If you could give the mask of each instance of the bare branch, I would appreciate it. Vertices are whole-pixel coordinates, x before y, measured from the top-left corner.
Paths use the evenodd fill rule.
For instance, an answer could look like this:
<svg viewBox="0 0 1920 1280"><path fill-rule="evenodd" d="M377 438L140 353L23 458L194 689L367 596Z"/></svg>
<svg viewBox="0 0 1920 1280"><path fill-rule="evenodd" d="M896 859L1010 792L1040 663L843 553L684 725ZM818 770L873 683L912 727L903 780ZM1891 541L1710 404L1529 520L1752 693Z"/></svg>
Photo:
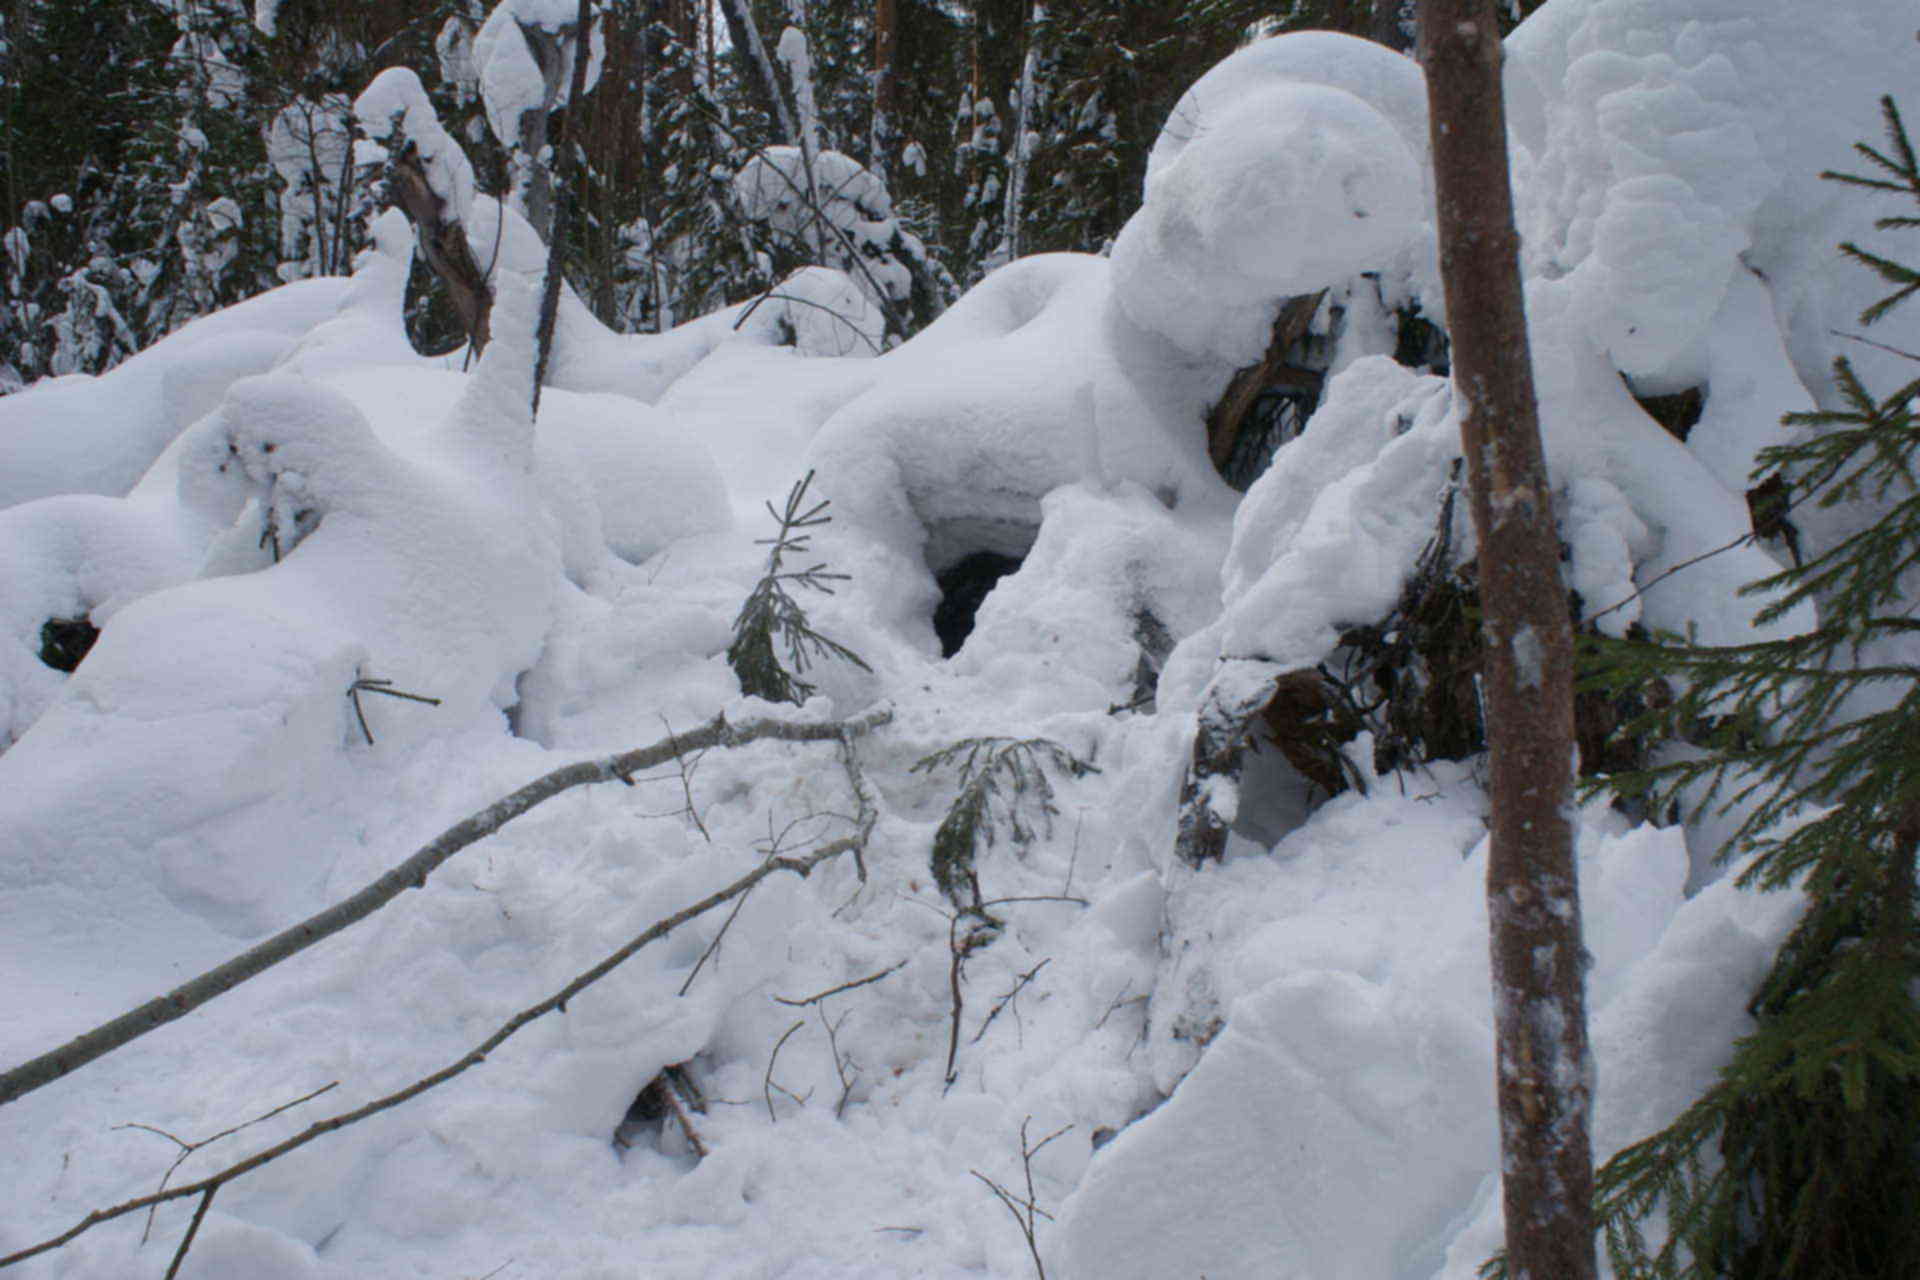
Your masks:
<svg viewBox="0 0 1920 1280"><path fill-rule="evenodd" d="M814 722L761 719L734 726L720 716L693 731L649 746L556 769L456 824L358 892L171 991L40 1056L0 1075L0 1105L13 1101L178 1018L322 940L367 917L409 888L423 888L428 876L456 854L549 799L577 786L617 780L629 784L635 772L715 746L731 748L762 740L797 742L845 740L871 731L892 717L883 707L854 720Z"/></svg>
<svg viewBox="0 0 1920 1280"><path fill-rule="evenodd" d="M65 1232L0 1259L1 1269L63 1245L94 1227L160 1203L208 1193L316 1139L408 1101L435 1088L485 1061L494 1050L534 1020L553 1011L563 1011L570 1000L615 970L644 947L708 911L746 893L774 872L789 871L805 878L818 864L848 851L869 834L869 828L831 842L805 855L769 858L728 885L652 925L548 997L512 1016L484 1041L449 1065L396 1091L354 1109L317 1122L300 1133L201 1180L94 1211Z"/></svg>
<svg viewBox="0 0 1920 1280"><path fill-rule="evenodd" d="M888 968L862 978L844 983L803 999L796 1000L777 996L773 997L776 1002L791 1007L805 1007L817 1004L835 995L876 983L905 967L908 962L903 960Z"/></svg>
<svg viewBox="0 0 1920 1280"><path fill-rule="evenodd" d="M780 1037L771 1055L763 1079L763 1095L771 1123L777 1123L777 1117L773 1106L772 1091L775 1086L772 1080L773 1070L779 1054L788 1039L805 1025L805 1019L799 1019Z"/></svg>
<svg viewBox="0 0 1920 1280"><path fill-rule="evenodd" d="M338 1081L334 1081L251 1119L196 1142L189 1143L166 1131L153 1126L136 1122L113 1127L117 1129L136 1129L162 1136L180 1147L180 1153L162 1177L157 1190L164 1191L172 1176L185 1161L198 1150L279 1115L338 1087ZM142 1236L142 1244L146 1243L151 1234L157 1204L149 1208L148 1218Z"/></svg>
<svg viewBox="0 0 1920 1280"><path fill-rule="evenodd" d="M218 1189L218 1185L207 1189L202 1196L199 1204L165 1274L164 1280L175 1280L194 1239Z"/></svg>
<svg viewBox="0 0 1920 1280"><path fill-rule="evenodd" d="M1043 959L1030 969L1019 976L1013 987L997 1001L969 1043L976 1044L982 1039L997 1016L1015 1000L1020 993L1050 961L1050 957Z"/></svg>

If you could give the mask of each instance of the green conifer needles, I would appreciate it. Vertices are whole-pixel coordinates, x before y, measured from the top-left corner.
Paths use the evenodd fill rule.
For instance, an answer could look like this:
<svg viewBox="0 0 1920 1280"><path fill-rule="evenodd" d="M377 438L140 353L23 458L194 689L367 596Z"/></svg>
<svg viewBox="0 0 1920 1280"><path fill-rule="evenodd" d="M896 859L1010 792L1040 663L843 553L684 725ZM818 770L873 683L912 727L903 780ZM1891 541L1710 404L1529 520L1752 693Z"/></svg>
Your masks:
<svg viewBox="0 0 1920 1280"><path fill-rule="evenodd" d="M780 526L774 537L757 541L770 547L766 571L747 598L735 620L734 635L726 656L744 694L775 702L803 703L816 687L801 678L812 660L836 658L872 670L856 652L816 631L789 589L789 584L832 595L831 581L845 581L849 575L829 572L821 562L802 570L787 570L784 558L807 553L810 535L802 531L829 523L826 499L806 506L806 494L814 475L810 470L790 491L783 510L767 509ZM780 660L784 648L787 666Z"/></svg>
<svg viewBox="0 0 1920 1280"><path fill-rule="evenodd" d="M994 844L997 824L1004 819L1016 848L1030 844L1057 812L1049 767L1077 778L1098 770L1049 738L976 737L962 740L918 760L911 771L929 773L956 765L960 775L956 795L934 837L929 869L944 894L964 913L985 917L976 868L978 849ZM1024 809L1030 808L1038 814L1039 830Z"/></svg>
<svg viewBox="0 0 1920 1280"><path fill-rule="evenodd" d="M1599 1174L1597 1216L1619 1277L1857 1280L1920 1275L1920 946L1915 915L1915 855L1920 846L1920 674L1910 591L1920 565L1920 492L1914 410L1920 379L1876 398L1843 357L1833 368L1840 408L1788 416L1800 438L1761 455L1760 479L1781 481L1793 506L1849 507L1857 530L1801 564L1747 588L1771 596L1762 620L1812 602L1822 618L1817 629L1785 639L1728 648L1595 642L1588 682L1614 690L1646 689L1657 680L1671 693L1627 730L1689 740L1701 750L1623 780L1657 798L1742 806L1742 821L1723 856L1752 852L1741 882L1768 889L1801 885L1808 907L1748 1006L1755 1023L1714 1086L1666 1129L1619 1152ZM1920 169L1894 102L1884 99L1888 148L1858 147L1880 173L1824 175L1857 187L1920 198ZM1850 244L1842 249L1894 288L1860 317L1868 325L1920 290L1914 270ZM1665 1237L1650 1239L1641 1222L1663 1212ZM1881 229L1913 229L1920 218L1889 217Z"/></svg>

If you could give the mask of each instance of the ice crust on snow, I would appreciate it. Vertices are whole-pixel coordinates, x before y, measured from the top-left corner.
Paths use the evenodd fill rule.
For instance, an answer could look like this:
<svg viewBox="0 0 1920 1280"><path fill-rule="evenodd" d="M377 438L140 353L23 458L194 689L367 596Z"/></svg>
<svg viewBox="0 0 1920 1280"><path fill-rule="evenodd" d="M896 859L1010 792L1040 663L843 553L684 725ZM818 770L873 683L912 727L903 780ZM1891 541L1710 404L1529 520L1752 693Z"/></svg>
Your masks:
<svg viewBox="0 0 1920 1280"><path fill-rule="evenodd" d="M561 762L775 709L741 699L722 655L771 531L764 508L810 467L834 517L813 550L850 580L806 603L814 623L872 664L817 666L811 717L892 702L896 720L861 753L881 810L864 889L846 864L768 882L731 923L704 917L513 1040L459 1081L232 1184L202 1227L188 1274L332 1279L423 1267L474 1275L527 1256L556 1275L1015 1276L1031 1270L1024 1244L973 1171L1023 1187L1018 1137L1074 1126L1033 1162L1043 1252L1059 1275L1466 1279L1499 1236L1484 919L1485 799L1466 763L1319 804L1274 752L1213 798L1235 824L1224 864L1198 873L1168 865L1179 782L1202 706L1257 702L1277 672L1328 660L1345 626L1379 620L1434 537L1458 456L1457 402L1444 380L1388 360L1394 307L1435 309L1422 81L1414 63L1361 42L1314 33L1256 43L1196 83L1153 152L1145 204L1112 259L1046 254L1003 266L914 339L876 358L882 327L855 280L822 267L662 335L615 335L568 292L539 422L528 420L530 316L545 249L521 215L480 194L406 77L377 79L361 114L381 134L398 111L475 244L497 244L495 343L472 374L410 354L399 320L411 235L389 214L351 281L307 281L199 322L98 380L56 380L2 401L0 687L0 911L0 1050L17 1062L361 885L449 823ZM1531 342L1570 587L1613 634L1636 622L1726 642L1756 635L1737 587L1775 566L1752 545L1659 575L1748 531L1741 491L1781 412L1818 402L1833 341L1872 286L1834 265L1830 243L1873 214L1812 178L1870 137L1912 23L1890 3L1825 14L1781 0L1550 0L1510 42L1516 177L1527 234ZM621 787L584 789L526 816L369 921L121 1054L6 1108L24 1158L0 1252L148 1188L173 1149L118 1123L207 1135L337 1078L336 1093L229 1141L265 1144L434 1069L650 923L758 864L771 831L790 848L842 832L853 801L831 748L765 744ZM1662 1124L1710 1080L1746 1023L1743 1002L1799 907L1715 880L1716 819L1640 828L1596 805L1578 815L1602 1155ZM975 734L1051 737L1101 770L1056 784L1054 821L982 857L989 892L1007 897L1000 936L966 958L954 1081L944 1075L952 1004L949 922L925 863L954 781L911 762ZM1323 289L1346 310L1323 405L1242 499L1213 474L1201 422L1236 367L1261 352L1281 297ZM942 662L930 623L936 571L979 549L1025 558L984 600L965 647ZM663 1065L690 1061L709 1094L705 1160L626 1109ZM130 1222L91 1233L22 1274L118 1279L157 1257ZM70 680L38 663L40 623L87 612L105 632ZM1684 445L1657 427L1632 396L1702 384L1706 411ZM436 708L363 694L370 745L344 692L358 675L444 699ZM900 966L811 1010L768 1072L795 998ZM574 9L551 0L510 13L551 27ZM1458 560L1474 553L1463 501L1449 531ZM1176 647L1154 681L1148 620ZM178 1239L192 1206L162 1211L157 1240ZM1144 677L1158 710L1125 712Z"/></svg>

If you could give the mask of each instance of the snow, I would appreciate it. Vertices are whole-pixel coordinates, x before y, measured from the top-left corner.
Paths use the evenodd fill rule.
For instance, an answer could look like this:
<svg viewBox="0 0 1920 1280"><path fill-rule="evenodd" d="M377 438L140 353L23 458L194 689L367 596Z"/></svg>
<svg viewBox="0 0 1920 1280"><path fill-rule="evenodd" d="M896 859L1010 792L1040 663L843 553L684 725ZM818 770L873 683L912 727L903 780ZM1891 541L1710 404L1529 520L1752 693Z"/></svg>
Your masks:
<svg viewBox="0 0 1920 1280"><path fill-rule="evenodd" d="M382 71L353 102L359 128L377 145L383 139L395 139L394 146L410 141L416 148L431 189L445 204L448 217L465 222L475 199L475 180L471 163L458 143L445 131L417 75L407 68L393 67ZM362 162L381 157L368 152Z"/></svg>
<svg viewBox="0 0 1920 1280"><path fill-rule="evenodd" d="M1163 334L1188 352L1216 352L1238 365L1250 364L1264 351L1279 301L1335 284L1359 272L1397 266L1431 233L1423 173L1424 146L1410 140L1424 134L1424 86L1416 64L1375 44L1330 33L1302 33L1249 46L1205 75L1178 104L1150 158L1143 207L1122 231L1113 248L1117 294L1136 324Z"/></svg>
<svg viewBox="0 0 1920 1280"><path fill-rule="evenodd" d="M1152 154L1144 202L1113 254L1020 257L891 351L868 282L823 266L663 334L617 335L564 294L550 385L529 417L531 322L545 251L523 216L484 194L410 72L384 72L355 104L363 129L409 139L492 270L494 341L474 367L414 356L400 324L412 232L388 212L350 279L302 281L195 323L98 379L52 379L0 403L0 986L0 1052L18 1062L355 890L450 824L547 770L726 716L826 719L888 706L894 719L857 748L877 818L862 881L844 857L686 925L441 1089L314 1143L222 1190L183 1274L328 1280L366 1274L960 1277L1029 1275L1025 1243L980 1177L1025 1189L1019 1138L1067 1130L1032 1161L1049 1274L1466 1280L1499 1241L1485 927L1486 800L1472 760L1376 776L1367 734L1346 749L1366 787L1321 803L1273 751L1207 786L1233 827L1222 863L1195 871L1171 859L1180 785L1203 708L1259 704L1276 674L1328 661L1348 627L1379 622L1443 534L1457 567L1475 552L1459 484L1458 402L1445 379L1392 361L1392 309L1415 300L1436 316L1424 93L1416 64L1357 40L1313 33L1251 45L1193 85ZM1760 636L1739 586L1776 566L1749 533L1743 488L1780 415L1825 397L1824 363L1867 286L1833 266L1829 244L1868 216L1812 178L1878 129L1873 100L1912 33L1894 4L1827 13L1779 0L1550 0L1510 42L1516 175L1526 227L1530 336L1569 585L1603 631L1639 624L1731 642ZM763 743L559 797L470 849L376 916L123 1051L0 1110L16 1168L0 1253L154 1186L174 1147L130 1122L201 1138L336 1080L336 1090L194 1154L177 1183L432 1072L653 922L760 864L846 832L859 801L836 746ZM1801 904L1739 890L1710 868L1725 818L1639 826L1595 802L1576 816L1602 1156L1660 1126L1708 1083L1747 1023L1744 1002ZM1095 765L979 855L998 928L955 961L956 922L927 869L954 777L913 762L975 734L1050 739ZM764 509L809 470L832 518L798 559L850 576L801 599L813 624L872 666L822 662L804 709L742 699L723 656L774 529ZM1236 368L1262 353L1280 301L1324 289L1345 316L1321 407L1243 497L1207 461L1202 420ZM23 1276L113 1277L155 1270L193 1210L166 1206L147 1245L130 1217L22 1268ZM574 4L513 0L471 54L491 110L533 100L515 19L553 30ZM984 600L965 646L943 661L931 624L939 572L981 549L1021 559ZM825 150L812 157L835 225L875 244L894 209L874 175ZM640 1087L682 1062L707 1094L699 1159L672 1123L627 1118ZM770 149L733 187L753 215L804 236L808 218L781 194L806 168L797 149ZM104 631L70 679L39 662L42 623L87 614ZM1682 443L1632 398L1702 385L1705 413ZM1151 707L1135 704L1149 618L1172 643ZM366 677L428 703L347 691ZM885 972L815 1005L780 1004Z"/></svg>
<svg viewBox="0 0 1920 1280"><path fill-rule="evenodd" d="M332 313L348 287L344 278L301 281L264 293L224 311L198 319L102 375L69 375L36 383L24 392L0 398L0 437L7 439L7 465L0 469L0 509L45 496L70 493L125 494L175 435L210 410L234 380L269 369L299 337Z"/></svg>
<svg viewBox="0 0 1920 1280"><path fill-rule="evenodd" d="M516 146L521 138L522 115L565 105L569 94L575 34L571 29L578 15L577 0L499 0L473 38L470 56L493 135L506 147ZM558 66L543 69L522 30L524 26L555 34L566 32ZM603 29L594 26L584 88L589 92L597 83L604 52Z"/></svg>

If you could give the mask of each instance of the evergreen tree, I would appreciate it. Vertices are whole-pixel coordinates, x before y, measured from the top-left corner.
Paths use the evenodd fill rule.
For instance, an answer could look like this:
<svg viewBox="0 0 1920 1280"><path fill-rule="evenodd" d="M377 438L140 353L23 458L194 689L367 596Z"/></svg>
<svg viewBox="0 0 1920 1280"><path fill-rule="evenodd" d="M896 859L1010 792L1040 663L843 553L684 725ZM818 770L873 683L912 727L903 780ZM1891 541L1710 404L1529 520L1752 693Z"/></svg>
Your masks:
<svg viewBox="0 0 1920 1280"><path fill-rule="evenodd" d="M1910 590L1920 558L1920 491L1914 409L1920 378L1883 395L1870 391L1844 357L1833 366L1840 407L1788 416L1799 438L1761 455L1761 491L1779 494L1762 534L1800 505L1867 507L1881 516L1808 560L1748 588L1769 597L1762 622L1813 603L1821 624L1793 637L1735 647L1597 645L1593 681L1618 692L1664 680L1674 695L1628 730L1691 738L1705 750L1630 779L1662 802L1684 795L1751 805L1726 854L1752 852L1740 883L1766 890L1800 885L1808 906L1748 1006L1755 1022L1714 1085L1666 1129L1622 1151L1602 1170L1598 1206L1609 1253L1619 1276L1855 1280L1920 1275L1920 974L1914 879L1920 836L1920 670L1910 660L1917 631ZM1920 167L1898 109L1885 99L1886 146L1857 146L1868 172L1824 177L1920 203ZM1920 291L1920 274L1880 251L1849 243L1842 252L1880 275L1893 290L1860 318L1870 324ZM1669 1237L1649 1242L1638 1223L1653 1210L1665 1210ZM1920 219L1906 213L1880 219L1880 230L1913 230Z"/></svg>

